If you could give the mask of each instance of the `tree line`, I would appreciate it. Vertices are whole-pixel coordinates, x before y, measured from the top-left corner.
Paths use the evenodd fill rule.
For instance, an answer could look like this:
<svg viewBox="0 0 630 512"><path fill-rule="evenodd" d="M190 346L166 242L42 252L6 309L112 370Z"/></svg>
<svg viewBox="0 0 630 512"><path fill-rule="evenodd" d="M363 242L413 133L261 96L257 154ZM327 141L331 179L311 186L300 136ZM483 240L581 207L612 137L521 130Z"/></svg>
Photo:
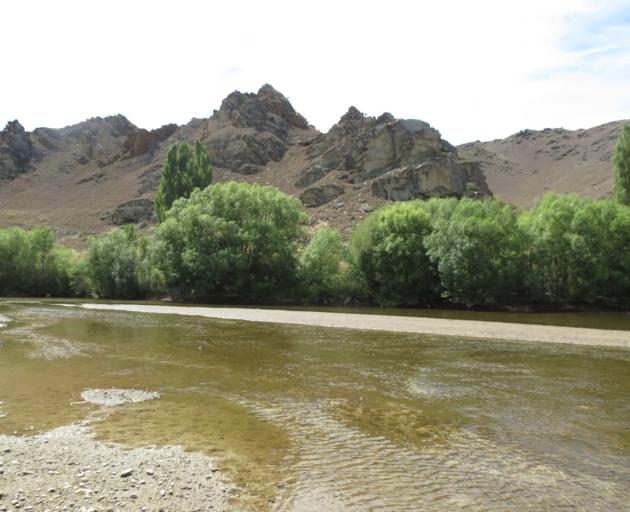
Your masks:
<svg viewBox="0 0 630 512"><path fill-rule="evenodd" d="M51 229L39 228L27 232L18 228L0 230L0 295L49 295L139 299L169 296L185 300L223 302L371 303L384 306L428 306L493 307L535 305L553 308L575 306L627 308L630 303L630 128L624 128L615 152L615 199L599 200L550 193L534 208L520 211L494 198L481 200L448 198L394 203L371 214L353 230L347 242L334 228L311 229L298 200L273 188L234 182L211 184L212 174L203 145L174 145L168 153L156 202L160 223L150 237L138 234L131 225L91 239L83 254L58 244Z"/></svg>

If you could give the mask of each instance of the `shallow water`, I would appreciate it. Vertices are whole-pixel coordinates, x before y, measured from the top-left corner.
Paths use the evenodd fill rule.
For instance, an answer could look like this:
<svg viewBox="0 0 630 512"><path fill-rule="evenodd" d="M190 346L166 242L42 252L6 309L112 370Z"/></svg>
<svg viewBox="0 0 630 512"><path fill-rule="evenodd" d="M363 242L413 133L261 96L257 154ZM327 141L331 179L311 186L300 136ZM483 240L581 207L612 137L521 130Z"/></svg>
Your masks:
<svg viewBox="0 0 630 512"><path fill-rule="evenodd" d="M131 446L177 444L215 456L221 469L238 483L237 508L291 511L320 510L551 510L626 510L630 499L630 351L548 344L520 344L217 320L190 317L82 310L39 304L0 304L0 313L15 320L0 330L0 432L29 435L88 417L98 438ZM113 388L157 390L160 399L106 408L82 402L81 392L87 388Z"/></svg>

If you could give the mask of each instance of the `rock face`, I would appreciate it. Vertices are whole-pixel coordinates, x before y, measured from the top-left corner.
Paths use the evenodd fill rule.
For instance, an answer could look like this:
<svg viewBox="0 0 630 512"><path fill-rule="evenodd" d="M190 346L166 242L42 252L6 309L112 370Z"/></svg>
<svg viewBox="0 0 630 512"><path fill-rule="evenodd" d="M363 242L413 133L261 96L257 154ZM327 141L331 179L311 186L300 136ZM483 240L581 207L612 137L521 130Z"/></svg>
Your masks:
<svg viewBox="0 0 630 512"><path fill-rule="evenodd" d="M138 157L156 149L160 143L167 139L177 131L177 124L168 124L154 130L138 129L129 133L124 144L125 154L131 157Z"/></svg>
<svg viewBox="0 0 630 512"><path fill-rule="evenodd" d="M294 143L294 131L309 129L306 119L296 112L288 100L271 86L267 84L261 87L257 94L235 91L224 99L219 110L214 112L211 121L220 128L212 133L205 142L208 148L211 164L245 174L252 174L252 168L244 167L248 165L263 166L269 162L281 160L290 144Z"/></svg>
<svg viewBox="0 0 630 512"><path fill-rule="evenodd" d="M29 169L29 165L33 156L33 145L28 134L20 123L16 120L8 123L2 132L0 132L0 180L11 179L24 172Z"/></svg>
<svg viewBox="0 0 630 512"><path fill-rule="evenodd" d="M71 238L110 230L112 225L137 224L140 229L154 221L153 199L159 185L163 162L172 143L193 143L199 139L208 150L215 182L234 180L274 186L301 199L314 223L324 223L347 233L371 211L392 201L439 196L465 196L482 197L490 193L478 165L469 160L480 160L472 153L466 160L426 122L396 118L388 113L369 118L352 106L326 134L319 133L293 107L286 97L269 85L264 85L255 93L233 92L224 99L211 117L194 119L183 125L168 124L154 130L140 129L122 115L92 118L80 123L59 129L38 128L28 134L18 122L9 123L0 134L0 227L16 225L50 225Z"/></svg>
<svg viewBox="0 0 630 512"><path fill-rule="evenodd" d="M460 160L454 147L442 139L438 131L425 122L418 120L397 119L387 112L377 118L365 116L353 106L328 133L320 137L309 146L307 153L312 163L302 171L295 185L299 188L312 186L332 171L340 172L340 178L352 184L361 184L369 181L372 194L376 197L393 201L436 196L462 196L467 195L486 196L490 194L482 172L474 163ZM340 195L329 194L331 200ZM313 203L309 193L309 207Z"/></svg>
<svg viewBox="0 0 630 512"><path fill-rule="evenodd" d="M491 194L485 182L485 178L479 165L474 162L462 162L450 157L438 157L426 161L417 166L397 168L374 180L371 185L371 191L374 196L393 201L403 201L417 198L444 197L452 196L457 197L483 197Z"/></svg>

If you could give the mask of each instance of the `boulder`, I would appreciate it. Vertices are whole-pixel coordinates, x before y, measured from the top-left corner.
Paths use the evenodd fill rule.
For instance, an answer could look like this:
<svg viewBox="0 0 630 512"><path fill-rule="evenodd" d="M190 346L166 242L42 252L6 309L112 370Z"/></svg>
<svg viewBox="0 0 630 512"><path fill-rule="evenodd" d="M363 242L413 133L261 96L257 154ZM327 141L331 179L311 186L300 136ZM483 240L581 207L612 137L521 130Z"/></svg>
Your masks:
<svg viewBox="0 0 630 512"><path fill-rule="evenodd" d="M486 183L484 175L478 163L459 161L455 158L441 157L428 160L418 166L397 168L375 179L371 185L372 196L394 201L402 201L420 198L424 199L432 197L483 197L491 195Z"/></svg>
<svg viewBox="0 0 630 512"><path fill-rule="evenodd" d="M121 204L114 209L114 210L110 215L110 222L115 225L135 224L145 221L154 221L155 219L154 202L145 198L141 198L139 199L134 199Z"/></svg>
<svg viewBox="0 0 630 512"><path fill-rule="evenodd" d="M344 188L335 184L330 183L319 186L312 187L305 190L300 196L301 202L307 207L312 208L321 206L344 194L345 192Z"/></svg>

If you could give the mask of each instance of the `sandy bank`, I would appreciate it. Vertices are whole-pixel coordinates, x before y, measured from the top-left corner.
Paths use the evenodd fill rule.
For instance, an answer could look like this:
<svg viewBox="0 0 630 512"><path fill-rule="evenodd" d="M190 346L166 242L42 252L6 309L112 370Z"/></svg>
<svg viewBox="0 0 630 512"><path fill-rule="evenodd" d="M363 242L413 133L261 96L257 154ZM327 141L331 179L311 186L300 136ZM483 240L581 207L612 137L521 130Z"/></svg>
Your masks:
<svg viewBox="0 0 630 512"><path fill-rule="evenodd" d="M148 305L132 304L99 304L85 303L77 306L88 309L164 314L173 314L233 320L340 328L452 336L501 340L514 340L613 347L630 348L630 331L604 330L581 328L510 323L395 316L260 309Z"/></svg>

